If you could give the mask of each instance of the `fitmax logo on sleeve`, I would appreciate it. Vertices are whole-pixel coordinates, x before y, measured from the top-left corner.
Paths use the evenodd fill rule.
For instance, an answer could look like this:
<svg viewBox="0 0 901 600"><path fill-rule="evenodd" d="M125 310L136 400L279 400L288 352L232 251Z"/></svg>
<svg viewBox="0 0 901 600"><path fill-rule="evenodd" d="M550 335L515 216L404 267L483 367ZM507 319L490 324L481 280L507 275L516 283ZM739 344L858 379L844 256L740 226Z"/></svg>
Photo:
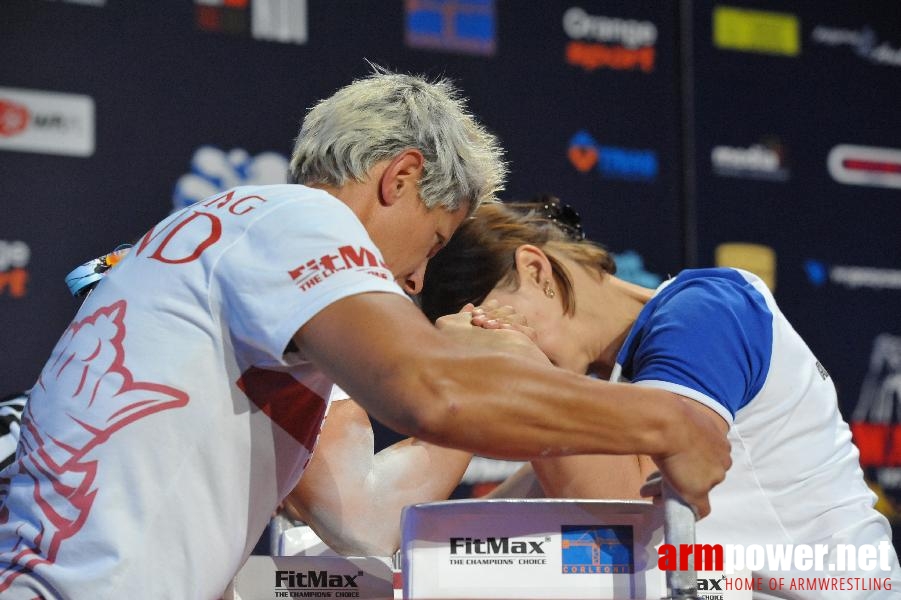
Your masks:
<svg viewBox="0 0 901 600"><path fill-rule="evenodd" d="M659 168L658 158L655 151L643 149L634 149L603 145L599 144L587 131L583 130L577 133L571 138L568 151L568 157L572 165L579 171L585 173L595 169L603 178L619 179L634 181L649 182L656 179Z"/></svg>

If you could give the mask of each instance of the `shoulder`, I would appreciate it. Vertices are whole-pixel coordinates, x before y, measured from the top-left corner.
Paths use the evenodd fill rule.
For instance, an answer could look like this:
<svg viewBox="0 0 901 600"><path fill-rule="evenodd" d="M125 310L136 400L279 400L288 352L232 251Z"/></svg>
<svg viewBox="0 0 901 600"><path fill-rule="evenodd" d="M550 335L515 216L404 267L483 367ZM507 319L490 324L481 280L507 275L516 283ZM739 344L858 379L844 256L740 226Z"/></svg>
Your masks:
<svg viewBox="0 0 901 600"><path fill-rule="evenodd" d="M769 291L760 279L752 273L734 268L710 268L684 270L674 278L662 284L649 304L659 309L677 309L697 312L716 307L726 307L739 308L745 306L754 306L768 312L772 297Z"/></svg>

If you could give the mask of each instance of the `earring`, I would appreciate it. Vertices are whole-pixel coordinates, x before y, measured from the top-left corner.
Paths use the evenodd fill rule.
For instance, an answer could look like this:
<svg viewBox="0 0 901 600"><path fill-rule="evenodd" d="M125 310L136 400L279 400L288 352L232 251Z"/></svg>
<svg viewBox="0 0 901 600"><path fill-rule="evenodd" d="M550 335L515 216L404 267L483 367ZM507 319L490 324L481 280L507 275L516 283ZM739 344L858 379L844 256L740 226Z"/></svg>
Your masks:
<svg viewBox="0 0 901 600"><path fill-rule="evenodd" d="M554 298L556 296L556 292L553 288L552 290L551 284L549 280L546 280L545 285L543 290L546 296L550 298Z"/></svg>

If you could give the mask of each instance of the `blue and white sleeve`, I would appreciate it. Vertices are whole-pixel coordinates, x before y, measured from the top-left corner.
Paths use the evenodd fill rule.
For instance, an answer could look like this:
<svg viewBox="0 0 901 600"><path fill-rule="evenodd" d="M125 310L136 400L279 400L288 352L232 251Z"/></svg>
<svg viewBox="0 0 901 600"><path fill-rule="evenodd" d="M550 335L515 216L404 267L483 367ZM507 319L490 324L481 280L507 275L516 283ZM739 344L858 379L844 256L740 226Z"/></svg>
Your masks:
<svg viewBox="0 0 901 600"><path fill-rule="evenodd" d="M763 297L752 286L726 280L694 280L663 297L644 324L632 358L631 379L633 383L658 387L692 398L710 407L731 423L737 411L748 403L761 389L767 376L772 348L772 315Z"/></svg>

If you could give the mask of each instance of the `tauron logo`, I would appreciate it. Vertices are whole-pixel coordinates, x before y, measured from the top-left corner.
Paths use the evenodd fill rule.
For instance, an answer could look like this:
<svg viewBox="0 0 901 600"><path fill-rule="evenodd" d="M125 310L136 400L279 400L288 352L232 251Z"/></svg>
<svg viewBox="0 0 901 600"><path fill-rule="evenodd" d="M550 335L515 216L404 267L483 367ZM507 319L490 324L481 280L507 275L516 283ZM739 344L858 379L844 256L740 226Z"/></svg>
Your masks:
<svg viewBox="0 0 901 600"><path fill-rule="evenodd" d="M568 157L572 165L580 172L586 172L595 169L605 178L619 179L648 182L655 179L659 170L657 155L653 150L623 148L599 144L590 134L583 130L578 132L571 138L568 153Z"/></svg>
<svg viewBox="0 0 901 600"><path fill-rule="evenodd" d="M543 547L544 540L539 541L531 540L512 540L508 537L490 537L484 538L454 537L449 539L451 555L486 555L493 554L497 555L530 554L545 554Z"/></svg>
<svg viewBox="0 0 901 600"><path fill-rule="evenodd" d="M305 572L301 572L290 570L276 570L275 575L275 587L280 588L355 588L359 587L356 579L363 574L362 570L355 575L329 573L327 570L309 570Z"/></svg>

